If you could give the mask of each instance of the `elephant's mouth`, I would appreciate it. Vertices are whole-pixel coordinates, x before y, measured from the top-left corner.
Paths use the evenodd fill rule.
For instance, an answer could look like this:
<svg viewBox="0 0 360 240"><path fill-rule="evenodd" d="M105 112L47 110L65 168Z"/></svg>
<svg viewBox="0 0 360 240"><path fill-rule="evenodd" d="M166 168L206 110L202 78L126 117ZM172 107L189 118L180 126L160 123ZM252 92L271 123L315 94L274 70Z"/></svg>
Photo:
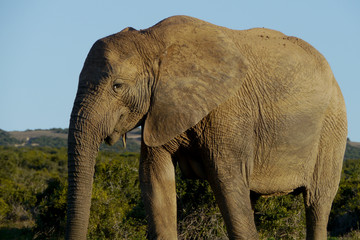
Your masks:
<svg viewBox="0 0 360 240"><path fill-rule="evenodd" d="M126 148L126 133L124 134L122 134L116 130L114 130L114 132L110 134L110 135L106 137L104 141L105 141L105 143L111 146L115 144L120 138L121 137L122 137L122 141L123 141L124 148Z"/></svg>

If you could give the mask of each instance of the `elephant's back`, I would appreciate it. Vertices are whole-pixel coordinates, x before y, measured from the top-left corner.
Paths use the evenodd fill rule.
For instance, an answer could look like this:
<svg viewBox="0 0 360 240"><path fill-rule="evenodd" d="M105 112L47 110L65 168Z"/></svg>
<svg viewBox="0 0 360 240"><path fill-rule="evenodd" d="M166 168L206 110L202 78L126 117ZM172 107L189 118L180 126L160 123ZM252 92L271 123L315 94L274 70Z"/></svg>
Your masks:
<svg viewBox="0 0 360 240"><path fill-rule="evenodd" d="M259 98L269 98L268 101L291 104L295 104L303 101L325 108L333 94L336 83L331 68L322 54L305 41L295 37L290 37L280 32L273 30L261 28L239 31L228 31L239 50L242 55L246 59L248 64L247 81L249 85L253 86L254 94L257 94Z"/></svg>
<svg viewBox="0 0 360 240"><path fill-rule="evenodd" d="M318 134L325 117L330 108L336 108L345 113L344 99L330 67L324 56L308 43L298 38L285 35L278 31L262 28L256 28L247 30L237 31L228 29L224 30L237 46L241 55L246 59L248 66L247 74L237 97L243 106L248 106L252 115L260 121L261 125L268 128L259 129L258 132L264 131L278 137L278 141L299 145L310 143L316 139L310 137Z"/></svg>

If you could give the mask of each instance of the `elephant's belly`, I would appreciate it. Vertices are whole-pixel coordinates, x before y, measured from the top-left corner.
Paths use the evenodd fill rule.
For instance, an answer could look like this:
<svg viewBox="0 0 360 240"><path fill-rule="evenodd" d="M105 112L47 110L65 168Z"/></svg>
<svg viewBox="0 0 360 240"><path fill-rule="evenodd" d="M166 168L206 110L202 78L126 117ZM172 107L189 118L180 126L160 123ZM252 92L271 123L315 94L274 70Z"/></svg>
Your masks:
<svg viewBox="0 0 360 240"><path fill-rule="evenodd" d="M281 145L276 149L268 153L270 157L265 157L255 160L253 170L250 179L250 187L252 191L263 194L270 194L287 193L298 188L307 186L309 181L312 177L312 173L315 166L318 150L318 145L314 143L312 144L307 144L302 147L298 145L287 145L282 147Z"/></svg>
<svg viewBox="0 0 360 240"><path fill-rule="evenodd" d="M263 194L272 194L291 191L300 187L306 187L311 179L319 150L319 139L322 122L321 117L312 117L304 113L303 117L296 120L282 123L275 131L274 136L269 138L268 142L259 144L254 150L254 162L252 172L250 178L250 186L253 191Z"/></svg>
<svg viewBox="0 0 360 240"><path fill-rule="evenodd" d="M260 176L252 177L250 181L250 190L262 195L280 195L287 194L297 189L306 185L305 179L301 177L297 172L297 174L281 175L277 172L278 176L263 176L265 175Z"/></svg>

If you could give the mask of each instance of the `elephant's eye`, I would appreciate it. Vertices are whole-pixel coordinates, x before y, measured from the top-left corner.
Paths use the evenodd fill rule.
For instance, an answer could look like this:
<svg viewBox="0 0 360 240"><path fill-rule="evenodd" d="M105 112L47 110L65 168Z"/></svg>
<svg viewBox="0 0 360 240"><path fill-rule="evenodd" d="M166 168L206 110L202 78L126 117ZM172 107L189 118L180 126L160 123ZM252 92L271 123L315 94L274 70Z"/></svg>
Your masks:
<svg viewBox="0 0 360 240"><path fill-rule="evenodd" d="M121 83L116 83L113 85L113 89L116 93L117 92L121 89L122 85Z"/></svg>

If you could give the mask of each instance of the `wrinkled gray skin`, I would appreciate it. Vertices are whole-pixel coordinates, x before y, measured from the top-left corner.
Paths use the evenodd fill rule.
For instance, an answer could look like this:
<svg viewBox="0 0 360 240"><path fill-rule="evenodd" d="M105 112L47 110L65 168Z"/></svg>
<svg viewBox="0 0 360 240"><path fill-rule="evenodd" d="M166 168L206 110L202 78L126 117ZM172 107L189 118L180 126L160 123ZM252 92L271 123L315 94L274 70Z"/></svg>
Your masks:
<svg viewBox="0 0 360 240"><path fill-rule="evenodd" d="M230 239L257 239L251 202L259 196L285 194L293 191L304 194L307 224L307 239L326 239L326 228L331 205L338 188L347 133L347 125L345 107L342 95L330 68L323 56L307 43L295 37L289 37L279 32L266 29L256 29L236 31L210 24L190 17L176 16L167 19L148 29L140 31L131 28L97 41L90 51L80 75L78 90L70 120L69 145L69 181L67 239L85 239L88 225L95 160L100 143L104 140L111 145L127 132L138 126L143 127L140 166L140 184L149 222L149 239L177 239L176 213L175 166L179 166L185 176L205 179L210 183L226 224Z"/></svg>

